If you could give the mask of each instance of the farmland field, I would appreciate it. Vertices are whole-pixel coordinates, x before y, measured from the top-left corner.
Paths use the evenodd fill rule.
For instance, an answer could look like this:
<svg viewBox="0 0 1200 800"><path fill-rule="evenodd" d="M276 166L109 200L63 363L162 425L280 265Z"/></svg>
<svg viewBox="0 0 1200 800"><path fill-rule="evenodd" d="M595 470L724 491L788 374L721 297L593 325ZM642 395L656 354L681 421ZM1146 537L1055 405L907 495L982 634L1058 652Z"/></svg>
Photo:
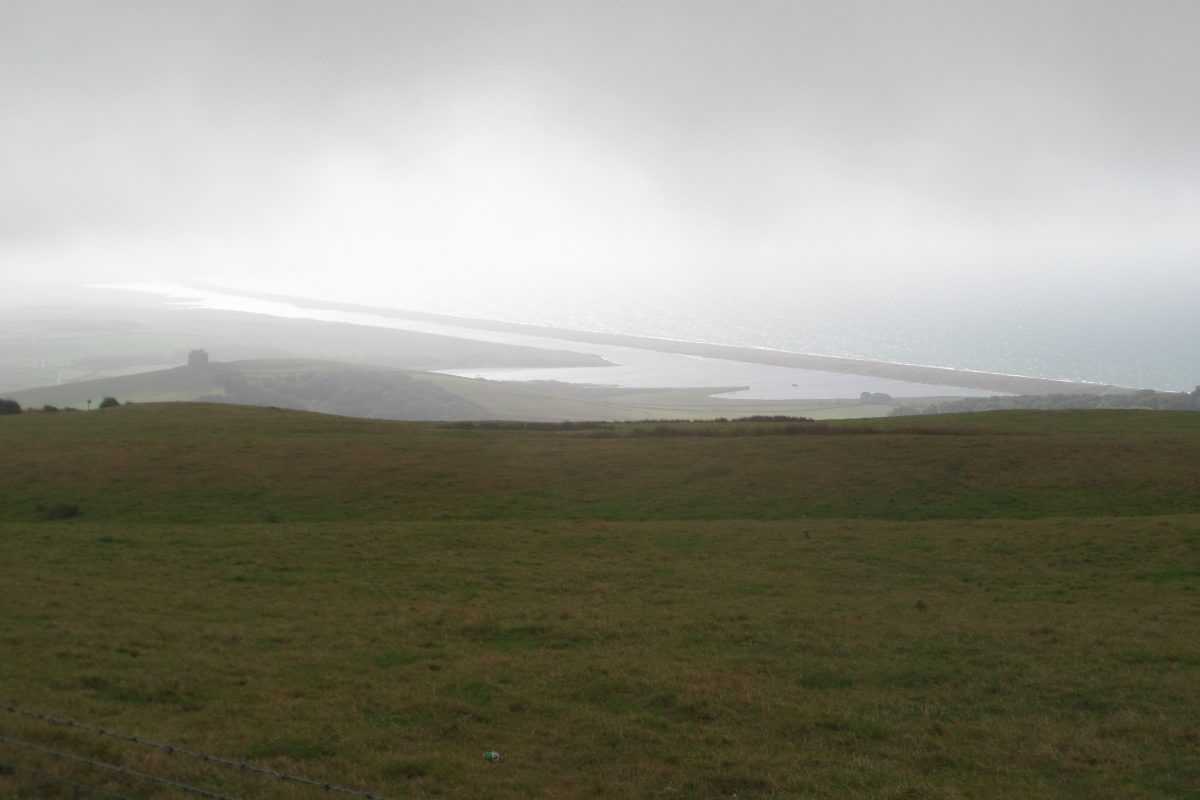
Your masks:
<svg viewBox="0 0 1200 800"><path fill-rule="evenodd" d="M512 429L366 421L266 409L154 403L86 413L30 413L0 419L0 736L66 750L241 798L327 796L5 712L9 704L396 798L556 797L1111 798L1197 797L1200 777L1200 415L1164 412L1020 412L874 421L865 434L852 423L816 428L757 422ZM0 797L72 797L21 766L141 799L185 796L0 742Z"/></svg>

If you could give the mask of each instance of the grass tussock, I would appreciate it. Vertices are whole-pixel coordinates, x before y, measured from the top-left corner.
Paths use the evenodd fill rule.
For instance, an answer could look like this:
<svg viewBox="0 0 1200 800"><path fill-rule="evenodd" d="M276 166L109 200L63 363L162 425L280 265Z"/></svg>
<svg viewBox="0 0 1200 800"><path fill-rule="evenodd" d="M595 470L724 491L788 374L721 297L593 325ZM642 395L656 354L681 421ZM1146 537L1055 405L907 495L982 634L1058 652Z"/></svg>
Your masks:
<svg viewBox="0 0 1200 800"><path fill-rule="evenodd" d="M42 503L37 504L36 509L38 518L44 520L58 520L69 519L78 516L81 512L81 508L79 504L66 502L53 502L44 504Z"/></svg>

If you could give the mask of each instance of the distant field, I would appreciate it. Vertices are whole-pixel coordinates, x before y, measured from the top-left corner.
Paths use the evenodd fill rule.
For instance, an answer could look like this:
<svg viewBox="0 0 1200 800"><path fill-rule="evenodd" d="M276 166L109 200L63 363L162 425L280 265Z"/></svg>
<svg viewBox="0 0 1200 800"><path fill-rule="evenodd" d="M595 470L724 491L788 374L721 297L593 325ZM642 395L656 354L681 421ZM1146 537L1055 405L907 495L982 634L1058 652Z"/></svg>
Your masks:
<svg viewBox="0 0 1200 800"><path fill-rule="evenodd" d="M0 699L145 736L401 797L1187 798L1200 789L1200 414L1164 412L1021 412L871 421L872 432L789 433L785 424L582 427L574 430L462 430L430 423L384 423L263 409L168 403L81 413L0 416ZM245 798L327 797L214 769L0 712L0 735L62 747ZM119 782L0 744L0 764L18 762L147 800L183 796ZM0 769L0 797L66 797L72 793ZM78 505L71 519L39 520L49 508ZM482 760L488 748L503 753L498 765Z"/></svg>
<svg viewBox="0 0 1200 800"><path fill-rule="evenodd" d="M289 521L409 519L742 519L869 518L885 519L1004 518L1200 513L1200 415L1189 412L1005 412L875 420L871 428L901 430L929 427L947 434L753 436L755 423L679 425L674 430L725 431L733 436L626 436L635 426L575 431L456 430L433 423L389 423L266 409L202 404L149 404L80 413L30 413L1 419L8 468L0 474L0 520L30 520L38 503L78 502L89 519L137 522L258 522L270 514ZM867 423L828 423L851 432Z"/></svg>

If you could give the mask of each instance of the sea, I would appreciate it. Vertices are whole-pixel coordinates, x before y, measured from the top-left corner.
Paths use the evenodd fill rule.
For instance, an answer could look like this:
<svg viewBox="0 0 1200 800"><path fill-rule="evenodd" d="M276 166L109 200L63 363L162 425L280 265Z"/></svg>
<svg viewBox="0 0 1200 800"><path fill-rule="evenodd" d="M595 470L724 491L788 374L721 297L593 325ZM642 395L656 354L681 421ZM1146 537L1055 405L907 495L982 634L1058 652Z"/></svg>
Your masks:
<svg viewBox="0 0 1200 800"><path fill-rule="evenodd" d="M364 296L351 291L325 298L392 308L573 329L749 347L1169 391L1190 391L1200 383L1200 277L1186 272L1173 281L1123 284L1112 280L1073 286L1026 288L1018 285L938 287L892 286L834 295L793 286L674 287L668 292L641 291L626 286L454 287L452 291L428 285L409 289L379 289ZM850 397L861 391L887 391L897 397L939 394L942 387L896 382L845 382L845 376L769 374L760 365L750 368L681 356L647 363L645 351L634 353L572 343L567 349L594 352L629 368L624 378L616 372L463 370L454 372L475 377L527 380L552 379L636 386L663 384L666 375L678 386L746 386L735 396L759 399L807 396ZM370 316L350 319L345 312L319 311L296 304L273 304L229 292L197 291L194 286L125 283L124 287L157 293L178 304L419 329L419 324ZM562 341L461 329L431 330L495 341L563 347ZM822 395L812 395L814 383L824 380ZM971 395L979 393L958 389L944 394Z"/></svg>
<svg viewBox="0 0 1200 800"><path fill-rule="evenodd" d="M1097 281L1076 286L962 285L949 287L897 286L833 296L796 287L699 290L682 297L592 297L561 294L542 303L494 292L473 301L430 299L427 310L571 328L965 370L1170 391L1190 391L1200 384L1200 270L1156 282Z"/></svg>

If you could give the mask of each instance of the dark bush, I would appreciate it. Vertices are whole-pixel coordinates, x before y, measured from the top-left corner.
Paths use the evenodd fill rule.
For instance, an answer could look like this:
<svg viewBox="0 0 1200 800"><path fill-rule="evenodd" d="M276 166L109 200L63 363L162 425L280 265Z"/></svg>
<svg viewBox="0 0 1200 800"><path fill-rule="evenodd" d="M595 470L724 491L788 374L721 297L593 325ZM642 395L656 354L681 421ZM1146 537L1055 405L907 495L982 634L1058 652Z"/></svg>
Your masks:
<svg viewBox="0 0 1200 800"><path fill-rule="evenodd" d="M21 406L17 401L9 399L0 399L0 414L17 414L21 413Z"/></svg>
<svg viewBox="0 0 1200 800"><path fill-rule="evenodd" d="M66 519L74 517L79 515L81 511L80 506L75 503L63 503L59 502L46 505L40 503L37 508L39 518L45 520Z"/></svg>
<svg viewBox="0 0 1200 800"><path fill-rule="evenodd" d="M614 427L614 423L601 421L566 421L556 422L534 421L490 420L443 422L439 427L455 430L516 430L547 431L560 430L569 431L610 429Z"/></svg>
<svg viewBox="0 0 1200 800"><path fill-rule="evenodd" d="M105 408L116 407L120 405L119 401L115 398L110 396L111 397L106 397L99 403L99 408Z"/></svg>
<svg viewBox="0 0 1200 800"><path fill-rule="evenodd" d="M58 407L48 404L47 404L42 407L42 412L57 412L60 410Z"/></svg>

